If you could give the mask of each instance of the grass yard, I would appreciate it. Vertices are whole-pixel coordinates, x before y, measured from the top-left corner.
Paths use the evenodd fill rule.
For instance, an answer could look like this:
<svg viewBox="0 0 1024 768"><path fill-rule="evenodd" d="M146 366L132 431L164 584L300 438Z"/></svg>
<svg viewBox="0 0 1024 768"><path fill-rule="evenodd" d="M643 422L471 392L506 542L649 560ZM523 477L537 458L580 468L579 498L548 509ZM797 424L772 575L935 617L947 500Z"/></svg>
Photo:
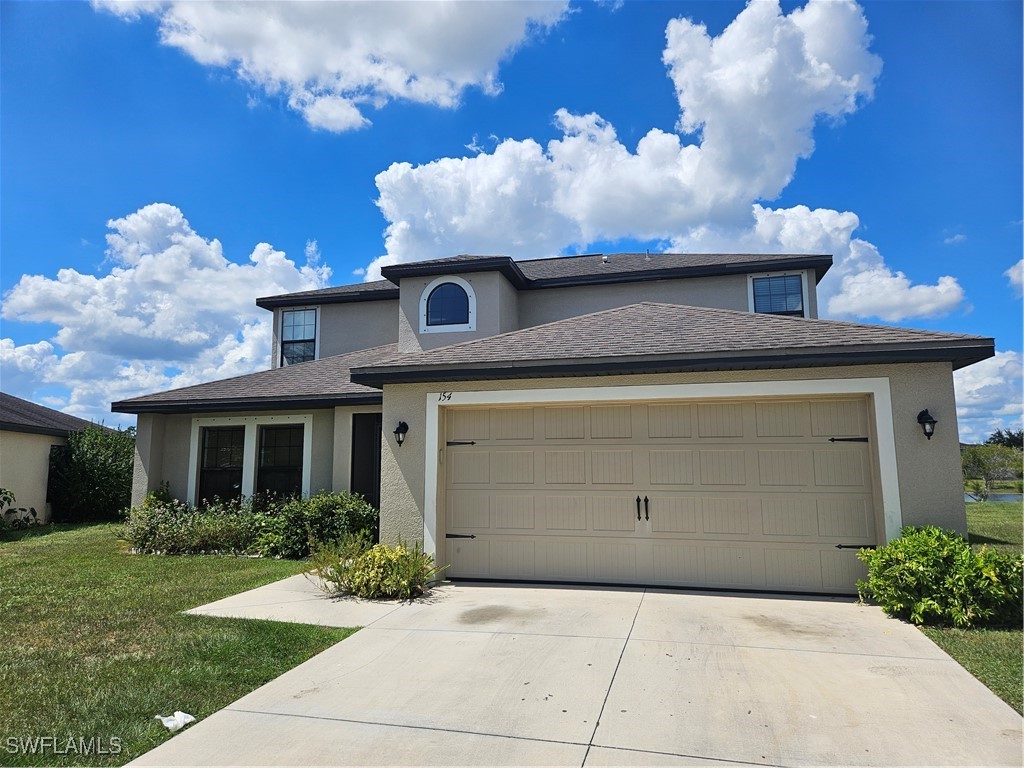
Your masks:
<svg viewBox="0 0 1024 768"><path fill-rule="evenodd" d="M1024 713L1024 634L1021 629L960 629L929 627L921 630L939 646L1000 697L1019 712ZM976 548L985 545L1005 551L1022 552L1024 517L1021 504L1011 502L967 503L969 539Z"/></svg>
<svg viewBox="0 0 1024 768"><path fill-rule="evenodd" d="M117 525L77 525L37 529L19 533L16 540L0 543L0 765L121 765L171 737L155 717L183 710L201 719L353 633L354 629L332 629L303 625L182 615L181 611L301 572L303 562L223 557L172 557L128 555L117 541ZM63 755L51 747L38 754L11 754L9 739L55 736ZM85 755L66 748L68 737L112 751L110 738L120 739L121 754Z"/></svg>

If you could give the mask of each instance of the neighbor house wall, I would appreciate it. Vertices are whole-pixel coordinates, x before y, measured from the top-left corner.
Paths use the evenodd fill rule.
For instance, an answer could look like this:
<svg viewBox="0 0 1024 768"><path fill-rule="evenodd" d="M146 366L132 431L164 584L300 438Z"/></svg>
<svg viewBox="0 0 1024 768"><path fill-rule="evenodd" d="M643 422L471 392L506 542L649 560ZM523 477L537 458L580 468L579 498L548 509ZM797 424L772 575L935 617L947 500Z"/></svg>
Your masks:
<svg viewBox="0 0 1024 768"><path fill-rule="evenodd" d="M50 447L54 445L66 445L67 440L63 437L4 430L0 434L0 486L13 492L16 498L14 506L18 508L34 508L37 513L37 520L41 522L50 521L51 508L46 499L49 470Z"/></svg>
<svg viewBox="0 0 1024 768"><path fill-rule="evenodd" d="M160 487L161 483L168 482L172 497L192 501L188 496L190 473L195 470L190 466L192 423L194 418L230 417L237 419L268 416L312 416L312 453L310 465L310 493L332 489L334 480L335 409L318 409L314 410L289 410L186 414L140 414L138 418L132 500L133 505L140 503L147 493Z"/></svg>
<svg viewBox="0 0 1024 768"><path fill-rule="evenodd" d="M428 393L472 391L488 391L674 384L694 384L822 379L888 378L891 397L900 507L903 525L933 524L966 532L966 519L961 477L959 446L951 367L950 363L931 363L799 369L671 374L394 385L384 386L384 424L406 421L410 428L402 447L386 436L382 453L381 540L423 540L425 460L429 450L433 458L441 445L424 445ZM917 413L926 407L938 421L934 437L928 442L916 420Z"/></svg>

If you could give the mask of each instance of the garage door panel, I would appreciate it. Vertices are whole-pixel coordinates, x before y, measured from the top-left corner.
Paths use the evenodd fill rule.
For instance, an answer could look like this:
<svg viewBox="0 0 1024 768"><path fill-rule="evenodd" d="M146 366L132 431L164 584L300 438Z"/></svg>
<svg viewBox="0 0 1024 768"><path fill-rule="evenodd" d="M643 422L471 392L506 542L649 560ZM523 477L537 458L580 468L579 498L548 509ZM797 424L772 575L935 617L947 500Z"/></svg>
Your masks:
<svg viewBox="0 0 1024 768"><path fill-rule="evenodd" d="M850 487L862 487L865 483L866 468L865 464L866 452L857 450L827 449L814 450L814 478L816 486L833 487L843 486Z"/></svg>
<svg viewBox="0 0 1024 768"><path fill-rule="evenodd" d="M539 502L546 530L554 532L587 531L587 497L582 495L575 496L546 496L541 498Z"/></svg>
<svg viewBox="0 0 1024 768"><path fill-rule="evenodd" d="M535 453L531 450L519 451L507 451L495 450L492 455L493 480L497 484L534 484Z"/></svg>
<svg viewBox="0 0 1024 768"><path fill-rule="evenodd" d="M634 498L627 496L593 496L591 500L593 527L594 532L608 531L623 532L631 532L635 531L636 513L636 503Z"/></svg>
<svg viewBox="0 0 1024 768"><path fill-rule="evenodd" d="M803 437L810 434L810 412L807 402L757 402L755 405L757 438L776 438Z"/></svg>
<svg viewBox="0 0 1024 768"><path fill-rule="evenodd" d="M816 499L818 533L821 537L850 539L867 544L875 541L873 514L870 501L862 496L830 496L830 497Z"/></svg>
<svg viewBox="0 0 1024 768"><path fill-rule="evenodd" d="M683 450L659 450L651 449L648 455L651 483L655 485L694 485L694 451L689 449Z"/></svg>
<svg viewBox="0 0 1024 768"><path fill-rule="evenodd" d="M634 458L632 449L620 450L595 450L591 451L592 482L596 484L625 484L632 485L634 480Z"/></svg>
<svg viewBox="0 0 1024 768"><path fill-rule="evenodd" d="M544 452L545 482L550 485L571 484L584 484L586 480L586 452L582 450L562 451L550 450Z"/></svg>
<svg viewBox="0 0 1024 768"><path fill-rule="evenodd" d="M761 509L762 529L765 536L779 536L803 538L816 537L819 533L818 509L813 498L787 496L778 498L766 498L761 501Z"/></svg>
<svg viewBox="0 0 1024 768"><path fill-rule="evenodd" d="M703 518L703 534L747 535L751 534L751 500L747 498L711 497L703 497L702 502Z"/></svg>
<svg viewBox="0 0 1024 768"><path fill-rule="evenodd" d="M487 492L455 490L450 490L447 496L447 524L449 532L464 529L490 529L490 506L493 495Z"/></svg>
<svg viewBox="0 0 1024 768"><path fill-rule="evenodd" d="M451 576L538 579L838 592L851 593L863 570L853 550L836 550L834 545L875 545L877 508L873 483L874 447L867 442L829 442L830 437L865 437L868 417L867 399L840 398L836 401L762 398L748 401L474 408L475 417L448 416L448 439L473 438L475 445L448 446L442 460L447 473L444 528L450 533L477 538L446 540Z"/></svg>
<svg viewBox="0 0 1024 768"><path fill-rule="evenodd" d="M691 438L693 433L692 421L693 423L692 411L694 406L690 404L655 404L647 406L648 418L648 434L650 438Z"/></svg>
<svg viewBox="0 0 1024 768"><path fill-rule="evenodd" d="M745 485L747 481L745 450L699 450L700 480L702 485Z"/></svg>

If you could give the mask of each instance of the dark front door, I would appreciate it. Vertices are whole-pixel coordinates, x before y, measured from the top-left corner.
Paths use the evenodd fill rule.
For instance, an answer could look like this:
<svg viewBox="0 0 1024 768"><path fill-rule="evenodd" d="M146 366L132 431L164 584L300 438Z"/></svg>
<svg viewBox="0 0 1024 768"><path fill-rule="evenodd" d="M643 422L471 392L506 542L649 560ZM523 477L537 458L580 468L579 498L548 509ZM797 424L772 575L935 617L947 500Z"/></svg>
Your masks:
<svg viewBox="0 0 1024 768"><path fill-rule="evenodd" d="M382 414L378 413L353 414L352 440L351 477L350 488L352 492L361 494L373 507L380 509L380 482L382 423Z"/></svg>

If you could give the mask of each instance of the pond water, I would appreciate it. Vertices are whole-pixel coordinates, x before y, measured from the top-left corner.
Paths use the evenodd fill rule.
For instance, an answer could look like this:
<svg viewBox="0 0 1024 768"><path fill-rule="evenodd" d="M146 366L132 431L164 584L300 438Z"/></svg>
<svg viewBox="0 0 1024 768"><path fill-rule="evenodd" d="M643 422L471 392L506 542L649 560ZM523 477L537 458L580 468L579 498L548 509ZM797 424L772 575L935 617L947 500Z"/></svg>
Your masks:
<svg viewBox="0 0 1024 768"><path fill-rule="evenodd" d="M1024 495L1017 493L991 493L988 499L989 502L1016 502L1021 503L1024 499ZM965 494L964 497L966 502L970 503L975 501L969 495Z"/></svg>

